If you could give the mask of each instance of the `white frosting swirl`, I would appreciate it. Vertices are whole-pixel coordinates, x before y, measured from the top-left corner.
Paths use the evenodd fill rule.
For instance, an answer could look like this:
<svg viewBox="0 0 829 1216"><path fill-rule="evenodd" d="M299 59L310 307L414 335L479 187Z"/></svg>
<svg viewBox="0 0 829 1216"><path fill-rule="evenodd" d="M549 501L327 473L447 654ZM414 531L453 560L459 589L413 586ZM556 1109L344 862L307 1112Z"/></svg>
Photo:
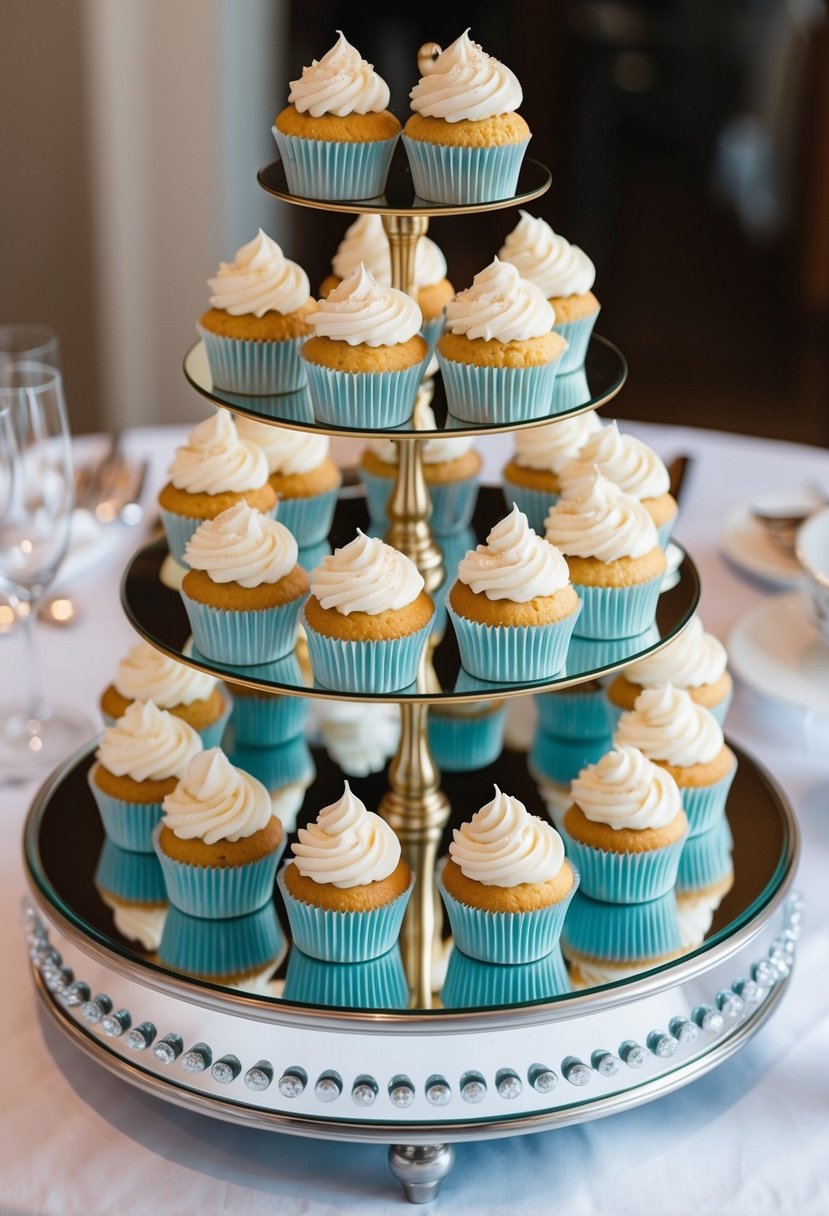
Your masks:
<svg viewBox="0 0 829 1216"><path fill-rule="evenodd" d="M104 731L96 757L103 767L116 776L130 778L135 781L161 781L182 775L191 759L202 750L202 739L188 724L165 710L161 710L151 701L144 702L134 701L114 724Z"/></svg>
<svg viewBox="0 0 829 1216"><path fill-rule="evenodd" d="M547 222L540 218L536 218L521 209L519 223L508 236L498 256L516 267L522 278L536 285L547 298L584 294L590 291L595 281L595 266L589 257L577 246L571 244L563 237L555 232Z"/></svg>
<svg viewBox="0 0 829 1216"><path fill-rule="evenodd" d="M495 258L491 264L475 275L472 286L456 294L446 305L447 327L452 333L465 335L470 339L498 340L505 343L513 340L524 341L549 333L555 321L553 309L541 291L532 284L521 279L516 268Z"/></svg>
<svg viewBox="0 0 829 1216"><path fill-rule="evenodd" d="M216 276L208 280L211 291L210 302L213 307L223 310L234 316L251 314L261 318L267 311L275 311L283 315L296 311L310 301L310 284L306 273L297 263L286 259L280 246L260 228L256 237L238 249L232 262L221 262Z"/></svg>
<svg viewBox="0 0 829 1216"><path fill-rule="evenodd" d="M311 65L303 68L300 79L290 82L291 88L288 99L300 113L307 113L316 118L326 114L342 117L355 113L360 114L383 111L388 107L390 96L388 85L348 42L339 29L336 44L319 60L313 60Z"/></svg>
<svg viewBox="0 0 829 1216"><path fill-rule="evenodd" d="M512 512L494 526L488 535L486 543L468 552L458 565L458 579L478 594L483 594L490 600L508 600L518 603L526 603L538 596L552 596L569 584L569 571L566 562L560 551L530 528L526 515L513 505Z"/></svg>
<svg viewBox="0 0 829 1216"><path fill-rule="evenodd" d="M694 615L686 628L661 650L636 662L625 668L624 675L627 680L642 687L653 687L669 683L678 688L693 688L716 683L724 674L727 664L727 654L724 646L712 635L704 631L701 619Z"/></svg>
<svg viewBox="0 0 829 1216"><path fill-rule="evenodd" d="M468 29L441 53L410 93L412 110L423 115L442 118L449 122L468 120L476 121L515 111L522 104L523 94L519 81L512 71L471 40Z"/></svg>
<svg viewBox="0 0 829 1216"><path fill-rule="evenodd" d="M265 583L273 584L286 576L297 565L298 549L295 538L283 525L241 501L215 517L200 524L186 546L185 559L192 569L205 571L214 583L236 582L243 587L252 588Z"/></svg>
<svg viewBox="0 0 829 1216"><path fill-rule="evenodd" d="M178 447L168 474L173 485L178 489L192 493L216 494L229 492L240 493L262 488L268 480L267 461L259 448L240 439L230 414L224 410L217 410L215 414L199 423L190 434L185 445Z"/></svg>
<svg viewBox="0 0 829 1216"><path fill-rule="evenodd" d="M355 345L366 345L373 347L404 343L418 333L422 324L422 315L416 302L404 292L378 283L373 276L361 263L353 273L317 303L317 309L307 317L318 335Z"/></svg>
<svg viewBox="0 0 829 1216"><path fill-rule="evenodd" d="M369 537L358 529L356 538L326 557L310 577L311 591L324 609L334 609L346 616L353 612L364 612L372 615L404 608L417 598L424 586L424 580L411 560L378 538Z"/></svg>
<svg viewBox="0 0 829 1216"><path fill-rule="evenodd" d="M566 418L516 433L514 461L522 467L548 471L558 474L568 461L575 457L583 445L595 432L601 429L601 423L593 410L570 418Z"/></svg>
<svg viewBox="0 0 829 1216"><path fill-rule="evenodd" d="M556 545L568 556L591 557L607 562L626 557L642 557L658 546L656 529L651 517L641 503L598 473L589 480L578 481L572 489L572 496L566 493L550 508L546 520L546 539Z"/></svg>
<svg viewBox="0 0 829 1216"><path fill-rule="evenodd" d="M672 822L682 810L680 792L674 779L667 771L657 766L635 747L618 744L597 762L585 767L573 781L571 787L572 800L591 821L603 823L616 830L660 828Z"/></svg>
<svg viewBox="0 0 829 1216"><path fill-rule="evenodd" d="M132 647L125 658L119 662L113 684L119 694L128 700L153 701L161 710L209 699L217 687L218 681L215 677L197 671L166 656L147 643L142 641Z"/></svg>
<svg viewBox="0 0 829 1216"><path fill-rule="evenodd" d="M624 491L639 500L659 497L669 491L670 479L664 463L645 443L629 435L620 434L617 423L613 421L588 438L577 457L567 463L559 474L563 492L568 495L578 482L591 478L596 470Z"/></svg>
<svg viewBox="0 0 829 1216"><path fill-rule="evenodd" d="M271 799L264 785L251 775L232 765L220 748L216 747L202 752L193 759L173 792L163 799L164 824L180 839L200 839L209 845L221 840L234 842L252 835L267 826L272 816Z"/></svg>
<svg viewBox="0 0 829 1216"><path fill-rule="evenodd" d="M474 438L469 436L449 437L439 434L424 440L421 447L422 460L426 464L438 464L458 459L474 447ZM367 445L381 460L388 464L397 464L399 455L397 442L383 438L369 441ZM434 413L430 405L417 401L412 418L414 430L436 431L437 425Z"/></svg>
<svg viewBox="0 0 829 1216"><path fill-rule="evenodd" d="M381 217L375 213L368 213L358 217L348 228L331 262L332 271L341 280L346 279L363 264L381 286L391 286L391 262L388 238L382 224ZM416 246L413 288L418 289L439 283L447 276L447 267L445 257L437 245L425 235L420 237Z"/></svg>
<svg viewBox="0 0 829 1216"><path fill-rule="evenodd" d="M259 448L265 455L269 473L287 476L306 473L317 468L328 458L330 442L327 436L314 434L310 432L290 431L259 422L240 415L236 420L237 430L241 438Z"/></svg>
<svg viewBox="0 0 829 1216"><path fill-rule="evenodd" d="M384 880L394 872L400 860L401 850L399 841L390 826L377 814L369 812L345 781L343 795L337 802L321 810L315 822L298 830L298 842L291 845L297 867L301 875L318 883L327 883L342 889Z"/></svg>
<svg viewBox="0 0 829 1216"><path fill-rule="evenodd" d="M496 784L494 799L474 813L470 821L453 830L453 840L449 847L449 855L467 878L489 886L512 887L525 883L539 884L553 879L558 875L564 861L564 847L562 839L552 825L529 813L518 799L501 792Z"/></svg>
<svg viewBox="0 0 829 1216"><path fill-rule="evenodd" d="M706 764L715 759L723 747L724 739L722 730L709 710L693 701L687 691L666 684L662 687L645 689L636 698L633 710L625 712L620 717L614 739L618 743L637 748L650 759L663 761L672 765L686 767L696 764Z"/></svg>

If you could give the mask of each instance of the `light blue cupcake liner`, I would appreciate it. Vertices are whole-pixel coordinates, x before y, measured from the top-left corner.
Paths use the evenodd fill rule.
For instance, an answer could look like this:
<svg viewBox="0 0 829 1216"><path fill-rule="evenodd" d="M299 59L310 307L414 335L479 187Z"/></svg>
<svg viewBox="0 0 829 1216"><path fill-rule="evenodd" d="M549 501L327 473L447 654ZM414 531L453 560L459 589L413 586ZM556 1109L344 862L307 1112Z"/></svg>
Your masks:
<svg viewBox="0 0 829 1216"><path fill-rule="evenodd" d="M321 140L286 134L274 126L272 130L284 167L289 190L294 194L307 198L334 201L340 200L371 199L383 194L390 164L399 135L386 140L376 140L359 143Z"/></svg>
<svg viewBox="0 0 829 1216"><path fill-rule="evenodd" d="M502 482L502 492L508 511L514 503L527 517L529 525L540 536L544 537L546 516L549 509L560 497L557 493L535 489L512 482L504 476Z"/></svg>
<svg viewBox="0 0 829 1216"><path fill-rule="evenodd" d="M119 847L108 836L104 841L95 872L95 885L126 902L141 904L158 904L168 902L162 871L154 852L131 852Z"/></svg>
<svg viewBox="0 0 829 1216"><path fill-rule="evenodd" d="M663 578L662 574L646 582L623 587L598 587L573 584L583 602L583 609L575 631L578 636L589 639L610 640L630 638L642 634L653 624Z"/></svg>
<svg viewBox="0 0 829 1216"><path fill-rule="evenodd" d="M422 653L432 627L432 621L416 632L406 636L385 641L351 641L328 637L314 630L308 623L303 614L302 622L305 628L312 671L317 682L324 687L343 692L387 693L402 690L415 681Z"/></svg>
<svg viewBox="0 0 829 1216"><path fill-rule="evenodd" d="M678 952L682 947L682 937L678 918L675 894L671 891L660 897L643 902L620 905L593 900L580 891L573 901L562 937L562 943L566 952L572 951L603 961L623 963L630 961L652 959Z"/></svg>
<svg viewBox="0 0 829 1216"><path fill-rule="evenodd" d="M186 569L190 569L185 559L184 554L187 544L203 520L183 516L160 508L160 515L166 536L170 555Z"/></svg>
<svg viewBox="0 0 829 1216"><path fill-rule="evenodd" d="M153 851L152 834L163 813L161 803L135 803L115 798L99 788L93 778L95 766L88 773L88 782L98 809L105 833L109 839L122 849L138 853L149 853Z"/></svg>
<svg viewBox="0 0 829 1216"><path fill-rule="evenodd" d="M491 626L468 620L460 615L447 602L447 612L452 621L456 634L462 666L472 675L482 679L497 682L533 681L557 675L565 665L569 643L581 610L580 606L564 620L537 626Z"/></svg>
<svg viewBox="0 0 829 1216"><path fill-rule="evenodd" d="M445 326L445 309L442 309L438 316L429 321L424 320L421 330L421 333L432 351L436 343L443 333Z"/></svg>
<svg viewBox="0 0 829 1216"><path fill-rule="evenodd" d="M657 536L660 547L665 550L670 540L677 517L676 514L657 528Z"/></svg>
<svg viewBox="0 0 829 1216"><path fill-rule="evenodd" d="M324 558L332 553L332 548L328 540L324 540L312 545L298 550L298 564L310 575L322 562Z"/></svg>
<svg viewBox="0 0 829 1216"><path fill-rule="evenodd" d="M693 837L708 831L722 821L725 815L727 797L736 773L736 763L729 772L720 780L708 786L680 786L680 794L685 812L689 821L689 836Z"/></svg>
<svg viewBox="0 0 829 1216"><path fill-rule="evenodd" d="M411 138L403 134L401 138L407 154L416 195L425 201L458 205L489 202L509 198L515 194L520 169L529 140L518 143L479 148L470 148L436 144Z"/></svg>
<svg viewBox="0 0 829 1216"><path fill-rule="evenodd" d="M436 353L441 370L446 394L448 412L460 420L480 424L502 424L545 417L552 413L553 390L560 361L526 368L480 367L444 357L438 346Z"/></svg>
<svg viewBox="0 0 829 1216"><path fill-rule="evenodd" d="M586 765L597 762L611 747L611 736L579 740L569 740L552 735L543 730L536 732L529 754L529 760L533 771L548 780L558 784L569 784L581 771Z"/></svg>
<svg viewBox="0 0 829 1216"><path fill-rule="evenodd" d="M275 906L272 900L255 913L216 921L188 915L176 908L171 908L165 923L158 951L158 959L164 966L187 975L212 978L218 981L225 977L234 977L259 970L272 960L275 968L285 953L287 942L278 920Z"/></svg>
<svg viewBox="0 0 829 1216"><path fill-rule="evenodd" d="M303 782L310 784L315 775L315 767L312 755L303 735L279 744L263 747L235 746L230 757L232 763L257 779L271 792L288 785Z"/></svg>
<svg viewBox="0 0 829 1216"><path fill-rule="evenodd" d="M677 894L689 893L703 889L723 880L733 873L733 864L731 856L732 840L727 821L723 820L708 831L687 839L680 859L676 885Z"/></svg>
<svg viewBox="0 0 829 1216"><path fill-rule="evenodd" d="M560 948L556 946L548 955L534 962L508 966L484 962L471 958L456 948L451 951L440 996L443 1008L489 1008L546 1000L572 991Z"/></svg>
<svg viewBox="0 0 829 1216"><path fill-rule="evenodd" d="M591 335L600 310L598 309L588 316L567 322L558 322L553 325L553 331L565 339L568 343L568 348L561 357L560 374L568 374L578 371L583 367Z"/></svg>
<svg viewBox="0 0 829 1216"><path fill-rule="evenodd" d="M568 653L567 672L571 674L585 674L638 657L660 640L660 632L655 623L640 634L629 637L612 639L584 638L574 633Z"/></svg>
<svg viewBox="0 0 829 1216"><path fill-rule="evenodd" d="M502 705L476 716L457 716L436 712L436 707L432 707L428 716L428 740L432 756L439 769L449 772L462 772L478 770L494 762L501 753L508 706Z"/></svg>
<svg viewBox="0 0 829 1216"><path fill-rule="evenodd" d="M292 950L287 967L283 997L286 1001L295 1001L326 1008L366 1009L370 1010L407 1009L409 1002L409 990L398 945L378 957L361 963L340 963L321 961L296 948Z"/></svg>
<svg viewBox="0 0 829 1216"><path fill-rule="evenodd" d="M330 530L337 501L337 487L324 493L308 497L280 498L277 509L277 519L292 533L300 549L315 546L326 539Z"/></svg>
<svg viewBox="0 0 829 1216"><path fill-rule="evenodd" d="M613 735L613 727L604 689L585 690L577 687L549 693L537 694L535 699L540 726L545 732L572 741L587 739L606 739Z"/></svg>
<svg viewBox="0 0 829 1216"><path fill-rule="evenodd" d="M159 846L160 823L153 834L153 846L161 864L169 900L175 907L191 916L222 920L241 916L256 911L272 899L275 872L286 843L284 834L277 851L255 862L238 866L220 867L200 866L179 862L167 856Z"/></svg>
<svg viewBox="0 0 829 1216"><path fill-rule="evenodd" d="M182 599L189 619L195 645L205 657L221 663L243 666L253 666L273 661L290 654L295 646L299 616L304 600L304 596L276 607L249 611L232 611L215 608L192 599L182 590Z"/></svg>
<svg viewBox="0 0 829 1216"><path fill-rule="evenodd" d="M231 722L234 745L261 748L282 743L302 733L309 713L309 702L300 697L275 694L269 697L239 695L235 696Z"/></svg>
<svg viewBox="0 0 829 1216"><path fill-rule="evenodd" d="M463 531L469 527L478 497L479 485L477 476L446 483L427 483L431 504L430 528L437 537L450 536ZM388 525L387 505L394 483L392 478L378 476L359 466L358 474L366 490L366 498L370 519L380 528Z"/></svg>
<svg viewBox="0 0 829 1216"><path fill-rule="evenodd" d="M674 887L684 839L668 846L639 853L616 853L588 846L574 840L562 825L559 830L565 842L566 855L580 870L582 893L605 903L631 904L658 898L667 894Z"/></svg>
<svg viewBox="0 0 829 1216"><path fill-rule="evenodd" d="M306 377L302 388L289 393L262 395L251 401L250 397L242 393L233 394L228 390L222 390L223 401L229 406L254 418L273 418L283 421L296 421L311 427L314 423L314 414Z"/></svg>
<svg viewBox="0 0 829 1216"><path fill-rule="evenodd" d="M276 878L284 901L295 945L306 954L314 958L333 963L360 963L376 958L390 950L398 938L404 914L414 883L414 876L404 893L385 906L361 912L343 912L324 909L295 899L286 889L283 868Z"/></svg>
<svg viewBox="0 0 829 1216"><path fill-rule="evenodd" d="M329 368L306 360L305 365L316 419L327 424L370 430L394 428L404 423L411 417L426 361L398 371L374 372L350 372Z"/></svg>
<svg viewBox="0 0 829 1216"><path fill-rule="evenodd" d="M215 334L197 323L197 329L204 343L214 387L248 396L266 396L297 391L306 385L306 373L299 356L299 350L306 338L300 337L276 341L235 339Z"/></svg>
<svg viewBox="0 0 829 1216"><path fill-rule="evenodd" d="M455 947L470 957L487 963L506 964L517 964L533 962L551 953L558 944L568 907L579 884L579 871L570 858L574 874L574 883L568 895L556 905L520 913L490 912L465 905L451 895L444 886L441 866L435 880L446 908Z"/></svg>
<svg viewBox="0 0 829 1216"><path fill-rule="evenodd" d="M593 398L586 375L583 369L564 373L560 371L555 380L553 395L552 413L556 414L576 409L585 405ZM562 360L567 357L570 351L565 351Z"/></svg>

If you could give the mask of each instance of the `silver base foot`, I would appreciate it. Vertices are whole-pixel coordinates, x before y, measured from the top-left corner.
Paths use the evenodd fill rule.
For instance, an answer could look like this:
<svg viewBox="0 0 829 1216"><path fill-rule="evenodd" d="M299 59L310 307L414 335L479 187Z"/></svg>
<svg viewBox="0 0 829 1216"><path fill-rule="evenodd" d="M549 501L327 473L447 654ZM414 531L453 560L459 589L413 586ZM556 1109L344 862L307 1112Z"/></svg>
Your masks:
<svg viewBox="0 0 829 1216"><path fill-rule="evenodd" d="M400 1182L408 1201L415 1204L429 1203L437 1198L441 1183L451 1170L455 1155L453 1146L447 1143L427 1146L414 1146L394 1145L389 1148L389 1166L392 1173Z"/></svg>

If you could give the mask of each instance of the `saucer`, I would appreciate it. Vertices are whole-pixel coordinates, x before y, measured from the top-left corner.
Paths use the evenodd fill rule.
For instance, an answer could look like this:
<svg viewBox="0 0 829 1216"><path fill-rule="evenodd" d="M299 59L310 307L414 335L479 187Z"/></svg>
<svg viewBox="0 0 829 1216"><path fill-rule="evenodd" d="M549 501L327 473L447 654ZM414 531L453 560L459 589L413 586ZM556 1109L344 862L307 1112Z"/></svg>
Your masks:
<svg viewBox="0 0 829 1216"><path fill-rule="evenodd" d="M813 622L809 606L803 593L798 591L780 595L762 603L733 629L728 640L729 665L734 673L748 686L768 697L804 709L829 715L829 650Z"/></svg>
<svg viewBox="0 0 829 1216"><path fill-rule="evenodd" d="M742 571L780 587L794 587L801 581L802 572L793 554L789 555L770 538L766 529L753 515L750 502L744 502L731 510L726 516L720 534L720 546L727 558Z"/></svg>

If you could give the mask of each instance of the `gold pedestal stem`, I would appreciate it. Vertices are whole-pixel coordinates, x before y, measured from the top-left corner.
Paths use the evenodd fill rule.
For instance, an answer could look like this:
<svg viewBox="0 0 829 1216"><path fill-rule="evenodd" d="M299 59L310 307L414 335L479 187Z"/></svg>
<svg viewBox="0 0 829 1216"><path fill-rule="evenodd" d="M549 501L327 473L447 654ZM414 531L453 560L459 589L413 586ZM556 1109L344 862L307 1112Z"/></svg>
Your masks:
<svg viewBox="0 0 829 1216"><path fill-rule="evenodd" d="M401 736L398 748L389 770L390 789L380 803L379 811L399 837L404 856L415 874L415 885L408 906L401 936L404 966L417 1008L429 1008L431 1004L432 949L436 926L434 873L437 853L450 810L448 799L439 788L439 774L429 751L426 729L428 705L403 702L401 706Z"/></svg>
<svg viewBox="0 0 829 1216"><path fill-rule="evenodd" d="M429 524L431 505L422 467L422 446L420 441L402 440L397 442L398 472L387 509L391 525L386 536L388 543L414 561L425 581L427 591L437 590L443 580L442 552L433 538ZM392 286L413 296L415 255L418 241L428 228L428 216L382 215L382 222L389 241ZM432 383L426 382L421 390L431 399Z"/></svg>

